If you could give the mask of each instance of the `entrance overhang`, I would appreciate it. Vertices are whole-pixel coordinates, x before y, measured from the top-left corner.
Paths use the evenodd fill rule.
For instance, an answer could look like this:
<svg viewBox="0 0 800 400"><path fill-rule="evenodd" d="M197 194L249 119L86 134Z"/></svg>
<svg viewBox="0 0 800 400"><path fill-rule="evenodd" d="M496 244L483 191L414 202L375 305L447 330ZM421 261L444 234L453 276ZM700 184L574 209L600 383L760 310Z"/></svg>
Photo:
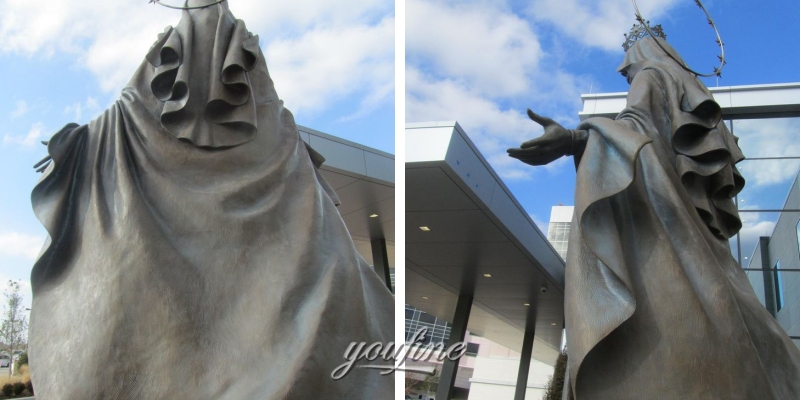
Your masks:
<svg viewBox="0 0 800 400"><path fill-rule="evenodd" d="M474 298L467 328L472 334L484 337L516 351L521 351L526 326L535 326L533 358L550 363L554 362L561 344L564 315L564 262L458 124L454 122L406 124L406 303L439 318L452 321L459 295L468 295Z"/></svg>

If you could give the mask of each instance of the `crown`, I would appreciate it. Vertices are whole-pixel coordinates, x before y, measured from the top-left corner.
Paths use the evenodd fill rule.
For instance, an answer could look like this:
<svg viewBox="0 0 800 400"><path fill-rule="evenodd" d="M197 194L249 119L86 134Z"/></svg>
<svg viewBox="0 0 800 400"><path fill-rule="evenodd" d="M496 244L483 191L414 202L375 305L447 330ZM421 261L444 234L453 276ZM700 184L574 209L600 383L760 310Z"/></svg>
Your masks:
<svg viewBox="0 0 800 400"><path fill-rule="evenodd" d="M628 34L624 34L626 40L622 45L625 51L632 47L635 42L646 37L651 36L650 32L652 32L656 37L660 37L666 40L666 35L663 31L661 24L650 27L651 29L648 31L643 24L633 24L633 26ZM644 22L649 26L649 21Z"/></svg>
<svg viewBox="0 0 800 400"><path fill-rule="evenodd" d="M708 11L703 5L701 0L694 0L695 4L703 11L707 19L708 24L714 29L716 36L716 42L720 49L720 55L717 56L720 62L719 67L714 67L713 73L707 74L703 74L691 69L682 61L677 59L668 51L663 46L657 39L655 42L667 55L678 63L685 70L697 76L708 77L716 76L717 78L721 77L722 68L726 65L724 50L724 45L722 41L718 30ZM622 45L626 52L638 40L647 36L667 38L659 24L651 29L649 22L642 17L635 0L631 0L635 10L636 21L640 24L634 24L630 34L625 34L626 42Z"/></svg>

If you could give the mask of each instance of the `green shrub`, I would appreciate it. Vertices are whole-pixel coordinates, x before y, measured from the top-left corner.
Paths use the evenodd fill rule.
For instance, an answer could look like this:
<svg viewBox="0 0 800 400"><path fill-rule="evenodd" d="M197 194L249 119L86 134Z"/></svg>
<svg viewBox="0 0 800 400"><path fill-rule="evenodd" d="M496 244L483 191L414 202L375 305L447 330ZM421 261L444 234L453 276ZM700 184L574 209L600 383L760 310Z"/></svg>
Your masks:
<svg viewBox="0 0 800 400"><path fill-rule="evenodd" d="M16 382L12 384L13 390L13 392L14 396L18 396L22 394L26 388L26 387L25 383L20 382Z"/></svg>
<svg viewBox="0 0 800 400"><path fill-rule="evenodd" d="M558 357L556 363L553 376L551 376L545 388L545 394L542 399L545 400L558 400L562 399L562 391L564 387L566 375L566 366L568 357L565 348Z"/></svg>
<svg viewBox="0 0 800 400"><path fill-rule="evenodd" d="M17 360L15 363L15 369L14 369L18 374L20 370L21 371L20 367L23 365L27 365L28 363L28 357L27 352L24 352L19 355Z"/></svg>
<svg viewBox="0 0 800 400"><path fill-rule="evenodd" d="M5 396L10 397L13 395L13 385L10 383L6 383L2 388L2 392Z"/></svg>
<svg viewBox="0 0 800 400"><path fill-rule="evenodd" d="M32 396L34 393L32 382L33 381L29 380L25 383L27 389Z"/></svg>

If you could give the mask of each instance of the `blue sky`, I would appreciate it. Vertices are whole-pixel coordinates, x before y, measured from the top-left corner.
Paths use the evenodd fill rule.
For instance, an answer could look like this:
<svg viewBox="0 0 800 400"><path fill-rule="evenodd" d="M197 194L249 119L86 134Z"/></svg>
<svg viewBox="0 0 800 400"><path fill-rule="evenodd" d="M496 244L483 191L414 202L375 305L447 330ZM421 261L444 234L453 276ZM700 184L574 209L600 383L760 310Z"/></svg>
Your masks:
<svg viewBox="0 0 800 400"><path fill-rule="evenodd" d="M0 120L0 181L3 185L0 201L0 288L7 279L21 279L26 300L30 305L30 269L47 234L31 212L30 193L39 177L31 167L47 153L40 143L69 122L87 123L115 101L156 37L166 26L178 24L182 12L150 4L145 0L84 0L73 2L54 0L25 1L0 0ZM230 0L230 8L235 16L244 20L249 30L258 35L277 91L300 124L394 154L394 2L386 0L367 0L267 2L252 0ZM172 5L183 2L164 0Z"/></svg>
<svg viewBox="0 0 800 400"><path fill-rule="evenodd" d="M545 232L552 205L573 205L574 169L571 159L563 158L545 167L530 167L506 156L505 149L542 134L541 129L524 115L527 107L552 118L569 128L578 125L578 113L582 108L580 93L627 92L628 82L615 71L624 56L622 42L635 20L630 0L598 0L460 1L406 0L406 122L457 120L534 220ZM800 3L793 1L762 1L708 0L704 3L720 30L728 62L718 83L716 78L704 79L707 87L800 82L800 53L791 28L800 18ZM638 6L647 20L663 26L667 39L694 69L710 73L718 64L716 38L700 9L690 0L638 0ZM739 197L743 208L781 208L800 166L798 162L751 161L740 164L748 185ZM746 156L800 156L800 119L735 121L734 129ZM771 233L777 214L743 214L743 256L751 255L757 237Z"/></svg>

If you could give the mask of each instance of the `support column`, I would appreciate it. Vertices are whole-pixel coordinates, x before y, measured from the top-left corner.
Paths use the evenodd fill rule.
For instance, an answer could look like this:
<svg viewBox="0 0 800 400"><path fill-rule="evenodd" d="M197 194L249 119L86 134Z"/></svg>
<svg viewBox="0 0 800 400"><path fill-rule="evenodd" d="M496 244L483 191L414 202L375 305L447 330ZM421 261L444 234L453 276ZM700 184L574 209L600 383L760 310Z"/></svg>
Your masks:
<svg viewBox="0 0 800 400"><path fill-rule="evenodd" d="M776 299L775 295L776 291L774 276L775 276L774 272L770 270L772 267L769 255L769 237L759 237L759 243L761 259L761 267L763 270L763 276L765 292L765 306L772 316L776 318L777 310Z"/></svg>
<svg viewBox="0 0 800 400"><path fill-rule="evenodd" d="M535 324L532 323L526 330L524 335L522 351L520 357L520 363L519 367L514 400L525 400L529 370L535 331Z"/></svg>
<svg viewBox="0 0 800 400"><path fill-rule="evenodd" d="M450 335L447 344L447 349L454 344L464 340L468 321L473 299L472 296L464 295L460 295L457 304ZM445 358L443 364L438 387L435 398L438 400L451 400L456 376L460 359L452 360Z"/></svg>
<svg viewBox="0 0 800 400"><path fill-rule="evenodd" d="M391 280L388 256L385 239L381 238L379 239L373 239L371 242L371 246L373 261L373 267L378 275L385 283L389 290L393 292Z"/></svg>

